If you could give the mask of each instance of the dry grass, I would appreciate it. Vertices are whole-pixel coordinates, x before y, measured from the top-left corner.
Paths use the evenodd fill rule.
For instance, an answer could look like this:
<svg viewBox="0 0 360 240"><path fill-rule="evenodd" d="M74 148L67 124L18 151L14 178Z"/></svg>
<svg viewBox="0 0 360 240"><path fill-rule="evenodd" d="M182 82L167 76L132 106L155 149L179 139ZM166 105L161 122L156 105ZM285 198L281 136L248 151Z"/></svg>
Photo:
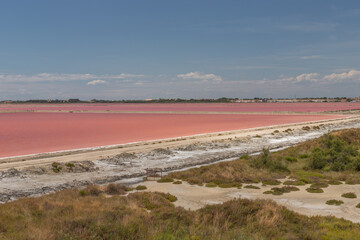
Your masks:
<svg viewBox="0 0 360 240"><path fill-rule="evenodd" d="M201 184L213 182L218 185L222 184L239 183L258 183L262 181L265 185L269 185L277 183L277 179L283 178L290 175L294 180L285 182L285 185L299 185L312 184L316 188L323 188L330 184L341 184L342 181L348 184L360 184L360 172L355 170L333 171L330 169L317 170L311 169L312 163L312 151L316 148L322 148L329 136L323 136L323 137L305 142L278 152L270 153L266 150L258 156L250 156L246 155L234 161L224 162L178 172L170 173L168 177L181 179L192 184ZM340 141L345 143L345 149L347 143L360 150L360 129L351 129L334 132L330 134Z"/></svg>
<svg viewBox="0 0 360 240"><path fill-rule="evenodd" d="M102 194L81 196L78 190L66 190L37 198L27 198L0 205L0 239L37 239L41 240L66 239L180 239L316 239L324 238L331 235L335 240L344 236L351 240L360 235L360 225L341 219L330 217L308 217L295 213L268 200L259 200L253 201L242 199L234 200L220 204L205 207L197 211L190 211L174 206L171 202L176 201L176 197L169 194L140 192L131 193L127 196L114 195L109 197ZM96 188L102 190L94 185L91 189Z"/></svg>

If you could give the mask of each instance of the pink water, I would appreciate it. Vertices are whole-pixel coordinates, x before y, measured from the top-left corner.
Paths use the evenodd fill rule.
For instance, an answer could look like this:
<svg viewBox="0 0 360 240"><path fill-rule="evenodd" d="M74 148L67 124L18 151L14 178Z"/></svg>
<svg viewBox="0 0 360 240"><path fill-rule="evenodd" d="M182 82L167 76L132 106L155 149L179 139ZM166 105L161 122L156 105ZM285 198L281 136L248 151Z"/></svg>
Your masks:
<svg viewBox="0 0 360 240"><path fill-rule="evenodd" d="M139 141L161 139L205 133L243 129L273 125L339 118L339 116L332 115L297 115L225 114L149 114L115 114L97 113L33 113L0 113L0 157L5 157L48 152L100 146L126 143Z"/></svg>
<svg viewBox="0 0 360 240"><path fill-rule="evenodd" d="M341 102L337 103L194 103L167 103L163 104L151 103L141 104L119 103L110 104L112 103L101 104L97 103L91 104L0 104L0 110L50 110L54 111L58 110L91 111L178 111L189 112L193 111L216 112L276 112L280 111L303 112L319 112L330 111L345 110L360 109L360 102L349 103L345 102Z"/></svg>

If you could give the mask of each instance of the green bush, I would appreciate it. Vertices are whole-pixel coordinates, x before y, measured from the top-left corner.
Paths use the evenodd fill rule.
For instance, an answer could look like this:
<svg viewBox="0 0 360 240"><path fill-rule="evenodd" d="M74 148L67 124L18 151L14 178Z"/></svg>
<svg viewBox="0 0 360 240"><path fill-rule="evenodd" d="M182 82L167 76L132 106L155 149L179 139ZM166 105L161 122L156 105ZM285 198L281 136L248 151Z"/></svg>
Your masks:
<svg viewBox="0 0 360 240"><path fill-rule="evenodd" d="M323 193L324 192L323 189L319 188L309 187L311 188L307 188L306 191L310 193Z"/></svg>
<svg viewBox="0 0 360 240"><path fill-rule="evenodd" d="M174 179L172 178L166 177L164 177L156 181L159 183L169 183L174 181Z"/></svg>
<svg viewBox="0 0 360 240"><path fill-rule="evenodd" d="M252 185L247 185L245 186L244 187L244 188L251 189L260 189L260 187Z"/></svg>
<svg viewBox="0 0 360 240"><path fill-rule="evenodd" d="M347 192L349 193L345 193L341 195L342 197L347 198L357 198L357 195L356 194L352 192Z"/></svg>
<svg viewBox="0 0 360 240"><path fill-rule="evenodd" d="M291 163L296 162L297 162L297 159L294 157L293 157L287 156L289 157L285 157L285 161L286 160L289 162L293 162Z"/></svg>
<svg viewBox="0 0 360 240"><path fill-rule="evenodd" d="M327 182L329 185L340 185L343 183L337 180L332 180L334 179L330 180Z"/></svg>
<svg viewBox="0 0 360 240"><path fill-rule="evenodd" d="M221 188L230 188L234 187L241 188L242 184L240 183L224 183L217 185Z"/></svg>
<svg viewBox="0 0 360 240"><path fill-rule="evenodd" d="M357 147L355 145L345 141L336 136L330 135L326 135L321 142L321 148L318 147L313 149L310 157L311 161L310 167L314 169L326 169L334 171L338 171L351 170L360 171L360 154Z"/></svg>
<svg viewBox="0 0 360 240"><path fill-rule="evenodd" d="M169 200L170 202L174 202L177 201L177 197L168 193L166 195L165 193L165 198Z"/></svg>
<svg viewBox="0 0 360 240"><path fill-rule="evenodd" d="M208 183L206 183L205 186L207 187L214 188L212 187L217 187L217 184L212 182Z"/></svg>
<svg viewBox="0 0 360 240"><path fill-rule="evenodd" d="M334 205L338 206L344 203L343 201L339 200L338 200L332 199L334 200L329 200L325 203L329 205Z"/></svg>
<svg viewBox="0 0 360 240"><path fill-rule="evenodd" d="M174 181L173 184L182 184L182 181Z"/></svg>
<svg viewBox="0 0 360 240"><path fill-rule="evenodd" d="M304 186L305 184L305 182L297 180L288 180L290 181L286 181L282 184L285 185L289 185L300 186Z"/></svg>
<svg viewBox="0 0 360 240"><path fill-rule="evenodd" d="M131 191L132 189L126 186L119 184L111 183L113 184L108 184L105 188L105 193L113 195L117 194L122 195L126 194L127 191Z"/></svg>
<svg viewBox="0 0 360 240"><path fill-rule="evenodd" d="M143 190L147 189L147 187L143 185L139 185L134 189L139 190Z"/></svg>

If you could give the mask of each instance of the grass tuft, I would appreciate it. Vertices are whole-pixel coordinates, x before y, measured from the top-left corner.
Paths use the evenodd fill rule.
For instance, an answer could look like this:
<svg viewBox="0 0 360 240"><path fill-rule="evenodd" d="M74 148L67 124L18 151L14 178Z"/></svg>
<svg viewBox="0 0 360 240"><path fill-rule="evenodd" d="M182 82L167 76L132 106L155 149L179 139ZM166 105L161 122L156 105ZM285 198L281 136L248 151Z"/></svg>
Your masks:
<svg viewBox="0 0 360 240"><path fill-rule="evenodd" d="M329 200L325 203L329 205L334 205L338 206L344 203L343 201L339 200L331 199L333 200Z"/></svg>
<svg viewBox="0 0 360 240"><path fill-rule="evenodd" d="M349 193L345 193L341 195L342 197L347 198L357 198L357 195L356 194L352 192L347 192Z"/></svg>
<svg viewBox="0 0 360 240"><path fill-rule="evenodd" d="M310 193L323 193L324 192L323 189L314 187L309 187L311 188L307 188L306 191Z"/></svg>
<svg viewBox="0 0 360 240"><path fill-rule="evenodd" d="M156 181L159 183L169 183L174 181L174 179L169 177L164 177Z"/></svg>

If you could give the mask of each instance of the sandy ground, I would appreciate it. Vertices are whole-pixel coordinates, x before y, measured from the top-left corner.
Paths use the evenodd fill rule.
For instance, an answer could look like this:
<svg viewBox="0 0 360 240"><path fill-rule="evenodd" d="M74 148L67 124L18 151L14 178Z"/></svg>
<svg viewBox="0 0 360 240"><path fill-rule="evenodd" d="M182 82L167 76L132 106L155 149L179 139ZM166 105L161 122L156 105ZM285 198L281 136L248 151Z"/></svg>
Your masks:
<svg viewBox="0 0 360 240"><path fill-rule="evenodd" d="M158 183L154 181L148 181L140 184L148 187L147 191L155 191L169 193L176 196L179 199L174 204L191 210L195 210L210 204L218 204L235 198L256 199L271 199L289 209L304 215L313 216L320 215L325 216L329 215L350 220L350 221L360 223L360 209L355 207L360 202L360 198L351 199L341 197L342 193L353 192L360 197L360 185L331 185L327 188L324 188L324 193L308 193L305 189L311 185L301 186L297 187L301 190L277 196L267 194L263 194L263 192L277 186L263 186L260 184L252 184L262 189L250 189L244 188L240 189L234 188L230 188L226 189L217 187L215 188L210 188L202 186L190 185L185 182L179 185L175 185L171 183ZM332 199L341 200L345 203L339 206L327 205L326 201Z"/></svg>
<svg viewBox="0 0 360 240"><path fill-rule="evenodd" d="M337 125L353 121L357 121L360 120L360 116L353 116L341 119L317 121L289 124L278 125L241 130L189 136L168 139L164 139L125 144L95 148L91 148L43 154L31 155L0 159L0 172L11 168L15 168L19 169L32 166L39 166L49 164L53 162L84 161L94 161L101 158L114 156L126 152L144 152L153 150L157 148L173 148L197 143L217 141L227 139L232 139L250 137L257 135L262 135L271 134L274 130L283 131L289 128L295 130L300 129L305 126L317 126L321 124L328 125Z"/></svg>

